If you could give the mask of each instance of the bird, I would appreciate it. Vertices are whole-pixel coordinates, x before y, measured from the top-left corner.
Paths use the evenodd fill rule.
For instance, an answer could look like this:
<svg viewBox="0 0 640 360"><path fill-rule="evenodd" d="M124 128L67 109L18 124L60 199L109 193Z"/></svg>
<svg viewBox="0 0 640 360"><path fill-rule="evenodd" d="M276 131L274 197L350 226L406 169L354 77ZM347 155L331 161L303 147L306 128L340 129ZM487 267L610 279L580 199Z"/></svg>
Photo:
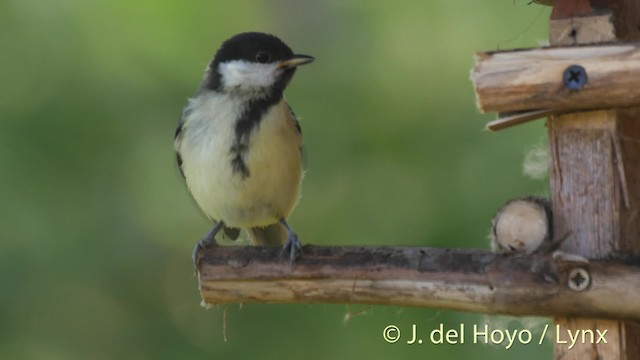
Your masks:
<svg viewBox="0 0 640 360"><path fill-rule="evenodd" d="M275 35L259 32L243 32L224 41L206 67L202 81L194 96L189 99L180 116L174 139L174 146L178 167L186 182L187 188L201 210L213 223L213 227L195 246L192 256L197 273L203 250L217 246L216 235L220 233L233 240L238 239L241 229L245 230L252 245L271 246L282 246L281 257L288 257L290 265L302 254L301 242L287 220L300 198L303 173L302 157L302 133L299 121L284 97L284 92L298 66L313 62L315 57L294 53L291 48Z"/></svg>

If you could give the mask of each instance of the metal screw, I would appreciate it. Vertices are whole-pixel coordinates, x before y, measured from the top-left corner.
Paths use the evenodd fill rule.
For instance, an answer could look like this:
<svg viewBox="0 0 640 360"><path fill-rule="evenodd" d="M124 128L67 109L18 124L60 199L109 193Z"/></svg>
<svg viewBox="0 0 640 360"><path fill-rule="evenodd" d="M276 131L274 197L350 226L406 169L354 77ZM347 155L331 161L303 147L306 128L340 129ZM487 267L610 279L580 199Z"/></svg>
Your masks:
<svg viewBox="0 0 640 360"><path fill-rule="evenodd" d="M582 66L578 65L571 65L564 70L563 77L563 81L566 87L571 90L578 90L586 84L587 80L587 75L586 71Z"/></svg>
<svg viewBox="0 0 640 360"><path fill-rule="evenodd" d="M591 282L590 274L586 269L582 268L575 268L570 271L569 275L568 286L571 290L578 292L586 290L590 286Z"/></svg>

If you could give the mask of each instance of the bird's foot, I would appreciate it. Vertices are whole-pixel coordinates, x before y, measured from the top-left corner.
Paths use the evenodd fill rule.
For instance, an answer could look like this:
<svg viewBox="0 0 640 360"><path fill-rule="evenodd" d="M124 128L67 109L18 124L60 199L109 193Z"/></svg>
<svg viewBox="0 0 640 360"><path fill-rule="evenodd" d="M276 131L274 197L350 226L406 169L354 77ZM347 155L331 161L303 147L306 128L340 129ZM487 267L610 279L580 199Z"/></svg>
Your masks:
<svg viewBox="0 0 640 360"><path fill-rule="evenodd" d="M302 246L300 241L295 233L283 218L280 222L287 230L287 240L283 247L281 251L280 256L282 259L288 255L289 265L293 266L295 259L303 254Z"/></svg>
<svg viewBox="0 0 640 360"><path fill-rule="evenodd" d="M194 269L196 274L198 273L203 254L203 252L214 247L218 245L215 239L216 234L223 228L223 224L220 220L204 238L197 242L195 246L192 254L192 258L194 265Z"/></svg>
<svg viewBox="0 0 640 360"><path fill-rule="evenodd" d="M302 246L300 241L295 233L290 233L286 242L282 249L280 255L282 259L288 255L289 259L289 265L292 266L294 262L297 257L303 254Z"/></svg>
<svg viewBox="0 0 640 360"><path fill-rule="evenodd" d="M213 241L209 241L206 237L196 243L193 252L192 257L194 265L194 270L196 274L198 273L201 261L203 256L203 252L214 247L218 245L214 238Z"/></svg>

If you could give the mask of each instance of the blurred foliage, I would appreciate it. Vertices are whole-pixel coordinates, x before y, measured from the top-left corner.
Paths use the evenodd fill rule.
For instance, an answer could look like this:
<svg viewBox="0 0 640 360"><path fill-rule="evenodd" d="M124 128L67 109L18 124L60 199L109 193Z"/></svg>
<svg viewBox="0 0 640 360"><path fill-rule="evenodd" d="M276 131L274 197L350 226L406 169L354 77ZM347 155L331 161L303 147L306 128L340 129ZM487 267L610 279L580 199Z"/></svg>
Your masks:
<svg viewBox="0 0 640 360"><path fill-rule="evenodd" d="M286 95L302 121L308 159L303 198L290 221L305 243L333 245L367 244L487 248L486 235L493 212L509 197L546 191L547 181L527 179L521 171L524 154L546 135L541 121L495 134L483 132L483 124L494 117L477 113L469 77L474 51L536 46L545 39L549 10L524 0L496 1L439 0L435 1L278 1L0 0L0 186L3 195L0 204L0 359L66 359L287 358L326 359L448 358L537 359L550 356L551 346L525 345L506 350L502 346L385 344L382 329L392 323L407 329L415 322L420 328L496 323L500 318L428 309L334 305L252 305L228 307L227 342L223 340L223 308L202 309L190 259L192 246L210 227L189 196L174 163L173 136L180 110L199 83L202 71L221 41L236 33L253 29L278 34L297 52L315 55L317 62L298 71ZM348 312L363 314L342 322Z"/></svg>

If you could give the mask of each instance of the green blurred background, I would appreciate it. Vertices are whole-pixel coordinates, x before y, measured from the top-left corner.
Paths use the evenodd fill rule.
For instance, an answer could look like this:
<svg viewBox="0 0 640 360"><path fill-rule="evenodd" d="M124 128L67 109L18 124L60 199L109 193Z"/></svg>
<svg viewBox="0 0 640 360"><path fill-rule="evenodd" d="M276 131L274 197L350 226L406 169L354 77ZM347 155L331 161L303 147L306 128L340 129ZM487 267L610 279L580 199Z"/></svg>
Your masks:
<svg viewBox="0 0 640 360"><path fill-rule="evenodd" d="M181 109L198 85L204 67L221 42L235 33L250 30L269 31L283 38L296 52L314 55L318 61L299 70L286 95L301 119L307 151L307 170L302 200L290 220L304 243L328 245L405 245L488 248L486 236L493 212L509 197L546 192L547 180L532 180L521 174L524 154L546 136L542 121L494 134L483 131L483 125L494 116L478 114L469 77L474 51L536 46L547 38L548 8L528 4L529 0L348 1L288 1L0 0L0 243L0 359L115 359L242 358L370 359L411 358L537 359L551 356L551 343L540 346L437 345L385 344L382 329L393 323L408 333L413 322L423 329L489 323L501 329L512 319L427 309L333 305L252 305L228 307L227 342L223 339L223 307L202 309L190 257L194 243L211 228L190 197L175 165L173 135ZM509 324L517 330L531 325L517 321Z"/></svg>

